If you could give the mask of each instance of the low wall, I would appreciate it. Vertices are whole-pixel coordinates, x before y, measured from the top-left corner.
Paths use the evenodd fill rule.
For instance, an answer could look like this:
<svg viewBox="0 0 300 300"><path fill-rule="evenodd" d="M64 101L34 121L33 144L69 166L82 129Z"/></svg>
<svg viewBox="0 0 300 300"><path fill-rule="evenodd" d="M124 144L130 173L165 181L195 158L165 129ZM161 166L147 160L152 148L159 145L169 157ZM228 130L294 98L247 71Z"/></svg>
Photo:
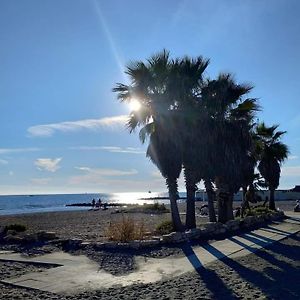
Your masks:
<svg viewBox="0 0 300 300"><path fill-rule="evenodd" d="M261 227L273 221L278 221L282 220L286 217L283 212L276 212L258 216L251 216L241 219L231 220L225 224L219 223L206 223L200 228L191 229L184 232L174 232L160 236L155 236L147 240L136 240L124 243L111 241L98 243L90 242L83 242L79 240L69 240L65 246L71 248L73 247L78 248L93 247L99 250L108 250L115 249L113 250L132 249L142 249L149 248L171 244L175 245L189 241L206 241L210 239L224 237L233 235L239 232L248 231Z"/></svg>

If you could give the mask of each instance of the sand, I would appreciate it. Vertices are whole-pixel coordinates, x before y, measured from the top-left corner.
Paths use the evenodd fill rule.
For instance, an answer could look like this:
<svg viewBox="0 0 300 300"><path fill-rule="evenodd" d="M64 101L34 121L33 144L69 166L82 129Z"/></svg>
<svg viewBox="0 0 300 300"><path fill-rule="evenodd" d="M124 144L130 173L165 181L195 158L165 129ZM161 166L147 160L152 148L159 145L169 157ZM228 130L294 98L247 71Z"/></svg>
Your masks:
<svg viewBox="0 0 300 300"><path fill-rule="evenodd" d="M111 221L121 220L123 214L111 214L115 209L111 208L105 211L80 211L58 212L41 213L17 215L5 216L0 216L0 228L8 224L18 223L26 225L29 232L34 232L38 230L54 231L60 238L64 239L75 238L84 240L101 241L105 239L106 229ZM164 220L171 219L170 213L156 214L132 213L128 213L123 215L125 215L137 221L143 220L148 230L153 231L157 225ZM278 208L285 210L292 210L295 203L294 201L277 202ZM197 226L208 221L207 217L203 217L197 216ZM179 209L181 213L185 213L185 203L179 203ZM196 207L203 205L203 202L197 202ZM239 206L241 202L234 202L234 206ZM181 216L183 223L185 220L185 215L182 214Z"/></svg>
<svg viewBox="0 0 300 300"><path fill-rule="evenodd" d="M300 233L271 246L267 249L236 259L225 259L214 263L198 272L191 272L174 279L147 285L138 284L127 287L116 287L112 289L97 291L88 291L75 295L55 295L49 293L8 286L0 283L0 299L300 299L300 285L299 281L300 275ZM111 214L112 210L92 212L85 211L42 213L26 215L0 216L0 226L15 223L21 223L26 225L29 231L44 230L55 231L60 238L79 238L87 240L103 240L106 227L110 221L122 218L121 214ZM101 251L97 252L88 248L85 253L91 258L99 262L99 266L108 272L117 275L130 273L135 267L134 262L135 253L118 253ZM14 277L30 271L40 271L44 267L13 263L0 263L0 278ZM157 223L170 218L170 214L153 215L136 213L131 216L136 220L143 219L150 230L154 228ZM164 247L143 254L157 257L169 255L181 255L182 253L179 247ZM29 254L36 254L54 251L58 250L53 246L46 246L41 249L29 249ZM292 209L294 202L278 202L278 207L288 210ZM197 217L197 225L206 222L207 218ZM28 253L28 249L21 249L17 247L16 250ZM180 211L184 213L184 204L180 204ZM197 203L198 207L204 203ZM75 251L75 255L81 251Z"/></svg>
<svg viewBox="0 0 300 300"><path fill-rule="evenodd" d="M236 259L232 259L228 258L214 263L210 265L198 272L191 272L171 280L163 281L154 284L142 285L138 284L127 287L117 287L105 290L91 292L87 291L76 295L56 295L48 293L7 286L0 284L0 299L95 299L299 299L300 293L300 286L299 282L300 274L300 234L290 237L276 244L271 245L268 249L261 250L255 253ZM32 266L20 266L23 264L10 264L9 268L2 263L0 263L0 271L5 270L5 277L20 274L20 267L25 268L30 268L30 271L34 270Z"/></svg>

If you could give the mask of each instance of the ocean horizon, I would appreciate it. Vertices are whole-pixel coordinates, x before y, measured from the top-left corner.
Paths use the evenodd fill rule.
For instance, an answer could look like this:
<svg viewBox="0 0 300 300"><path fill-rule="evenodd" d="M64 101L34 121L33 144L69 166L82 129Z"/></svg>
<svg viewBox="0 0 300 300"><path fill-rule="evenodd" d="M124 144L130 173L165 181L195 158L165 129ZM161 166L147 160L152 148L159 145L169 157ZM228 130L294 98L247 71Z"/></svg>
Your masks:
<svg viewBox="0 0 300 300"><path fill-rule="evenodd" d="M132 192L130 193L93 193L71 194L43 194L21 195L0 195L0 215L7 215L20 214L44 212L66 211L87 210L91 207L79 207L65 206L76 203L88 203L92 201L92 199L98 200L100 198L102 202L112 203L135 204L152 203L157 202L164 203L168 203L170 200L156 200L150 198L161 197L166 197L169 195L165 192L160 193L156 192L149 193L141 192ZM186 193L180 193L180 197L184 197Z"/></svg>

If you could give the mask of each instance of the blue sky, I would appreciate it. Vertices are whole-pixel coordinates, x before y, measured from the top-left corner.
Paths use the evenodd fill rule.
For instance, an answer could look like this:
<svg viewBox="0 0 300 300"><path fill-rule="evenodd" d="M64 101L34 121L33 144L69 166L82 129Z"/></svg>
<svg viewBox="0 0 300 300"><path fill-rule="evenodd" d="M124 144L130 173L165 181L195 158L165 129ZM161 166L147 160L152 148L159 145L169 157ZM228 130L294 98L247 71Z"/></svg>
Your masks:
<svg viewBox="0 0 300 300"><path fill-rule="evenodd" d="M300 66L300 0L232 0L146 1L54 0L32 1L2 0L0 4L0 142L0 194L96 192L165 191L164 182L144 154L145 148L140 145L137 135L130 135L124 128L124 117L130 110L125 104L119 104L111 90L115 83L128 81L123 72L125 64L133 60L144 59L164 48L169 49L174 57L187 54L191 56L202 55L212 60L207 73L212 77L222 71L235 73L237 81L252 83L255 87L251 95L258 98L263 109L259 116L269 124L280 124L280 129L289 131L284 140L289 146L292 153L282 169L281 188L289 188L300 183L300 102L299 98Z"/></svg>

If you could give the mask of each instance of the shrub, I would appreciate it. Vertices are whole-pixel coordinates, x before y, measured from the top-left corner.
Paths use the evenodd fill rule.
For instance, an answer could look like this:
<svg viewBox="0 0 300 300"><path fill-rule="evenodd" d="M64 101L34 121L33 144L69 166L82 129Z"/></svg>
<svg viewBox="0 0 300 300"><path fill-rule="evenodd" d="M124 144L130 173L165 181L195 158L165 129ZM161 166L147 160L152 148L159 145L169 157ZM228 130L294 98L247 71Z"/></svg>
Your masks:
<svg viewBox="0 0 300 300"><path fill-rule="evenodd" d="M173 224L171 220L167 220L163 221L156 226L156 232L160 234L167 234L173 232L174 230Z"/></svg>
<svg viewBox="0 0 300 300"><path fill-rule="evenodd" d="M255 207L254 207L250 209L246 210L245 215L246 216L257 216L264 215L269 213L273 213L272 212L269 208L262 206L257 206Z"/></svg>
<svg viewBox="0 0 300 300"><path fill-rule="evenodd" d="M132 213L149 213L154 214L165 213L169 212L169 208L168 210L165 205L156 202L153 204L149 204L145 203L142 205L138 205L130 208L125 212Z"/></svg>
<svg viewBox="0 0 300 300"><path fill-rule="evenodd" d="M141 240L145 237L146 231L145 225L143 221L137 222L135 222L132 218L124 217L124 214L121 221L111 221L106 231L106 234L109 240L113 241L122 242L127 242L135 240Z"/></svg>
<svg viewBox="0 0 300 300"><path fill-rule="evenodd" d="M17 232L22 232L26 231L26 226L21 224L11 224L6 226L5 226L4 230L5 234L8 230L13 230Z"/></svg>
<svg viewBox="0 0 300 300"><path fill-rule="evenodd" d="M166 212L170 211L166 208L164 203L161 204L157 202L153 203L155 204L144 204L144 208L147 210L157 211L162 212Z"/></svg>

